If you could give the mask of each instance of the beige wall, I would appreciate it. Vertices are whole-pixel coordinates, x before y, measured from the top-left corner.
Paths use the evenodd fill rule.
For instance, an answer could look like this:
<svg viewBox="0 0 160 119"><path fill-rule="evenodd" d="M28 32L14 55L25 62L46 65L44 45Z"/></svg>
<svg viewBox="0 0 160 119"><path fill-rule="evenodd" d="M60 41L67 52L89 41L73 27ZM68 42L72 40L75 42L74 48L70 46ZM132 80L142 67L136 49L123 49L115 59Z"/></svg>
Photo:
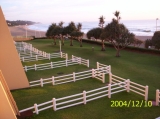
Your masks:
<svg viewBox="0 0 160 119"><path fill-rule="evenodd" d="M0 102L1 100L0 105L0 119L17 119L11 105L8 98L6 93L1 82L0 83Z"/></svg>
<svg viewBox="0 0 160 119"><path fill-rule="evenodd" d="M13 42L13 39L11 35L7 25L1 8L0 9L0 42L0 70L2 70L2 72L9 88L10 90L15 89L30 87L29 86L28 80L25 73L21 62L17 52L15 46Z"/></svg>

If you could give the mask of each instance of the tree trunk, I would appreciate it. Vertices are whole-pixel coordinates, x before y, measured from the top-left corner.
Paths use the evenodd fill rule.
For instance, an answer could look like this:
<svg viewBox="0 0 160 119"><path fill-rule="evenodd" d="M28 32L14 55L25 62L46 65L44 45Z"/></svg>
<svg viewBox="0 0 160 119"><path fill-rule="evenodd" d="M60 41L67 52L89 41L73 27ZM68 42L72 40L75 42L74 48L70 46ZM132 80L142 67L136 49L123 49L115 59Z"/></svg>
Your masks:
<svg viewBox="0 0 160 119"><path fill-rule="evenodd" d="M105 51L104 39L103 41L102 39L102 47L101 51Z"/></svg>
<svg viewBox="0 0 160 119"><path fill-rule="evenodd" d="M70 46L73 46L72 39L71 37L70 42Z"/></svg>
<svg viewBox="0 0 160 119"><path fill-rule="evenodd" d="M82 38L80 41L80 47L82 47Z"/></svg>
<svg viewBox="0 0 160 119"><path fill-rule="evenodd" d="M56 45L56 39L54 39L54 45Z"/></svg>
<svg viewBox="0 0 160 119"><path fill-rule="evenodd" d="M115 50L118 51L116 53L116 57L120 57L120 49Z"/></svg>

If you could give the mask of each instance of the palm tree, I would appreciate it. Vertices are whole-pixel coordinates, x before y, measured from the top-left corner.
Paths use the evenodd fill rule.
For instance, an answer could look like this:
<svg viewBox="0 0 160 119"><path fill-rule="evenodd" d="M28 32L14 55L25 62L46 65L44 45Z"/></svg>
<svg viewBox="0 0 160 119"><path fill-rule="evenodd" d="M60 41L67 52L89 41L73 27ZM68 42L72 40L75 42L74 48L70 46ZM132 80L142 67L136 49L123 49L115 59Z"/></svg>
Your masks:
<svg viewBox="0 0 160 119"><path fill-rule="evenodd" d="M77 25L77 30L78 32L76 34L77 38L80 43L80 47L82 47L82 38L84 33L82 31L81 33L82 25L83 24L79 23Z"/></svg>
<svg viewBox="0 0 160 119"><path fill-rule="evenodd" d="M59 24L59 27L62 28L63 28L63 26L64 22L62 20Z"/></svg>
<svg viewBox="0 0 160 119"><path fill-rule="evenodd" d="M116 16L118 24L121 18L119 15L121 14L119 13L121 12L117 11L113 14Z"/></svg>
<svg viewBox="0 0 160 119"><path fill-rule="evenodd" d="M103 26L105 22L104 20L105 18L104 19L103 14L99 19L99 23L100 29L101 27L103 30Z"/></svg>
<svg viewBox="0 0 160 119"><path fill-rule="evenodd" d="M82 25L83 24L79 23L77 25L77 30L80 31L81 31L82 27Z"/></svg>
<svg viewBox="0 0 160 119"><path fill-rule="evenodd" d="M117 52L116 53L116 57L119 57L120 55L120 50L124 49L124 48L132 43L133 43L133 42L135 38L134 34L129 32L129 31L125 26L125 25L119 23L120 18L119 14L121 13L117 11L113 14L115 15L116 19L113 18L111 23L110 23L107 25L106 26L104 29L102 34L101 37L102 38L111 43L112 43Z"/></svg>

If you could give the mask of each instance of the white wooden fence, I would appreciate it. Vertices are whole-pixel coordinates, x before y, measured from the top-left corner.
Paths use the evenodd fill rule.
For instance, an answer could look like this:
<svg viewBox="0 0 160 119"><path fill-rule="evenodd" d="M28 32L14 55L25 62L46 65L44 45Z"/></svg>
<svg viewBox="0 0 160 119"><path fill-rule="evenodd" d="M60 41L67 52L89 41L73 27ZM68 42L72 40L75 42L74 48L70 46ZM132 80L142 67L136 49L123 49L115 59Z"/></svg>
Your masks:
<svg viewBox="0 0 160 119"><path fill-rule="evenodd" d="M26 72L29 70L42 70L56 68L60 67L73 65L78 64L80 63L78 62L77 58L74 57L73 59L60 61L47 63L41 64L37 64L29 66L25 66L24 68ZM89 67L89 60L86 60L87 63L85 64L82 65L87 65L85 66ZM85 60L84 58L83 60Z"/></svg>
<svg viewBox="0 0 160 119"><path fill-rule="evenodd" d="M104 72L102 72L106 74L111 73L111 67L110 65L100 64L102 63L97 62L97 69L105 69L103 70ZM105 72L106 70L107 72ZM108 72L109 70L110 72Z"/></svg>
<svg viewBox="0 0 160 119"><path fill-rule="evenodd" d="M156 91L156 106L159 106L160 100L160 90L158 88Z"/></svg>
<svg viewBox="0 0 160 119"><path fill-rule="evenodd" d="M108 73L111 71L104 69L103 67L99 69L94 69L81 72L77 72L77 73L74 72L71 74L59 76L53 76L49 78L43 79L42 78L39 80L28 82L30 83L30 87L37 86L41 86L42 88L44 84L47 84L52 83L52 85L64 84L65 83L74 82L76 81L85 79L90 78L95 78L103 82L104 84L105 82L105 74L102 72L108 72ZM102 71L98 73L98 77L97 74L97 73L99 70Z"/></svg>
<svg viewBox="0 0 160 119"><path fill-rule="evenodd" d="M123 82L127 80L129 81L128 84L129 91L131 91L140 95L144 96L144 98L147 102L148 98L148 86L144 86L137 83L133 82L128 79L125 79L112 74L111 72L109 75L109 83L111 84ZM119 85L122 86L123 88L123 85Z"/></svg>
<svg viewBox="0 0 160 119"><path fill-rule="evenodd" d="M68 96L61 98L53 98L52 100L39 104L34 104L34 106L24 109L19 111L20 113L28 110L34 110L33 113L39 114L39 112L50 108L53 108L54 111L60 110L66 108L67 108L81 104L86 104L91 101L104 97L108 96L108 98L111 98L111 95L114 94L124 91L128 91L124 88L125 86L126 88L128 84L127 82L122 82L120 83L114 84L110 84L107 86L106 86L92 90L88 91L84 91L81 93L73 95ZM125 84L123 85L124 87L123 87L118 86L122 84Z"/></svg>
<svg viewBox="0 0 160 119"><path fill-rule="evenodd" d="M72 60L75 61L76 61L80 64L87 65L85 66L89 67L89 60L83 59L83 58L72 55Z"/></svg>
<svg viewBox="0 0 160 119"><path fill-rule="evenodd" d="M22 62L26 62L35 61L47 59L49 60L53 58L63 58L68 59L68 54L60 52L58 53L43 53L42 51L42 55L33 55L32 53L32 56L28 56L31 54L25 54L26 56L23 55L22 57L22 54L19 53L20 59Z"/></svg>
<svg viewBox="0 0 160 119"><path fill-rule="evenodd" d="M43 51L38 50L38 49L33 47L32 44L27 43L23 42L19 42L18 44L16 41L16 46L18 53L19 51L19 56L21 60L21 61L25 62L34 61L48 59L50 60L52 58L63 58L68 59L68 54L60 52L58 53L47 53Z"/></svg>

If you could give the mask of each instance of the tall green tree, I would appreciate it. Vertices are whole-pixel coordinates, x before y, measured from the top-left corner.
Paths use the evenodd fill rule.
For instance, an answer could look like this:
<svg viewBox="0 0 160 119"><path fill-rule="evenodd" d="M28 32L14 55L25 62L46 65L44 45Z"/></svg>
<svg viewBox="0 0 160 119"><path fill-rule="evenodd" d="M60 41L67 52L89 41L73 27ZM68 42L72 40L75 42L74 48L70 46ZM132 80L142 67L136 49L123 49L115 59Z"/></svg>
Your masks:
<svg viewBox="0 0 160 119"><path fill-rule="evenodd" d="M60 22L58 23L60 24L58 24L60 28L64 28L63 27L64 22L62 21Z"/></svg>
<svg viewBox="0 0 160 119"><path fill-rule="evenodd" d="M134 41L135 37L136 36L132 33L130 33L128 29L123 24L119 23L120 19L121 19L119 15L121 13L118 11L117 10L114 14L116 18L117 19L113 18L112 21L112 22L107 25L106 26L104 29L102 35L101 33L101 38L102 38L111 43L112 43L117 52L116 53L116 57L119 57L120 55L120 50L124 49L125 47L129 45Z"/></svg>
<svg viewBox="0 0 160 119"><path fill-rule="evenodd" d="M156 31L153 36L152 38L152 42L155 47L155 48L159 50L160 48L160 31Z"/></svg>
<svg viewBox="0 0 160 119"><path fill-rule="evenodd" d="M82 27L82 25L83 24L79 23L77 25L77 31L81 31Z"/></svg>
<svg viewBox="0 0 160 119"><path fill-rule="evenodd" d="M54 41L54 45L56 45L56 39L60 39L61 41L61 35L63 31L63 28L59 27L60 26L56 26L52 29L51 34Z"/></svg>
<svg viewBox="0 0 160 119"><path fill-rule="evenodd" d="M104 39L100 39L102 38L100 37L102 33L103 29L101 28L94 28L90 30L87 32L87 38L90 39L92 37L96 38L94 39L98 39L102 40L102 46L101 51L105 51Z"/></svg>
<svg viewBox="0 0 160 119"><path fill-rule="evenodd" d="M103 20L105 19L103 15L101 17L100 15L99 22L99 27L103 29L105 21Z"/></svg>
<svg viewBox="0 0 160 119"><path fill-rule="evenodd" d="M56 23L52 23L48 28L46 34L47 37L52 38L52 30L56 27Z"/></svg>
<svg viewBox="0 0 160 119"><path fill-rule="evenodd" d="M75 33L77 38L80 43L80 47L82 47L82 38L84 33L82 31L81 33L82 25L83 24L79 23L77 25L77 29L76 33Z"/></svg>
<svg viewBox="0 0 160 119"><path fill-rule="evenodd" d="M77 39L80 43L80 47L82 47L82 37L84 33L79 31L74 31L70 34L72 38L73 39ZM72 43L71 47L73 45L71 40L71 45Z"/></svg>

